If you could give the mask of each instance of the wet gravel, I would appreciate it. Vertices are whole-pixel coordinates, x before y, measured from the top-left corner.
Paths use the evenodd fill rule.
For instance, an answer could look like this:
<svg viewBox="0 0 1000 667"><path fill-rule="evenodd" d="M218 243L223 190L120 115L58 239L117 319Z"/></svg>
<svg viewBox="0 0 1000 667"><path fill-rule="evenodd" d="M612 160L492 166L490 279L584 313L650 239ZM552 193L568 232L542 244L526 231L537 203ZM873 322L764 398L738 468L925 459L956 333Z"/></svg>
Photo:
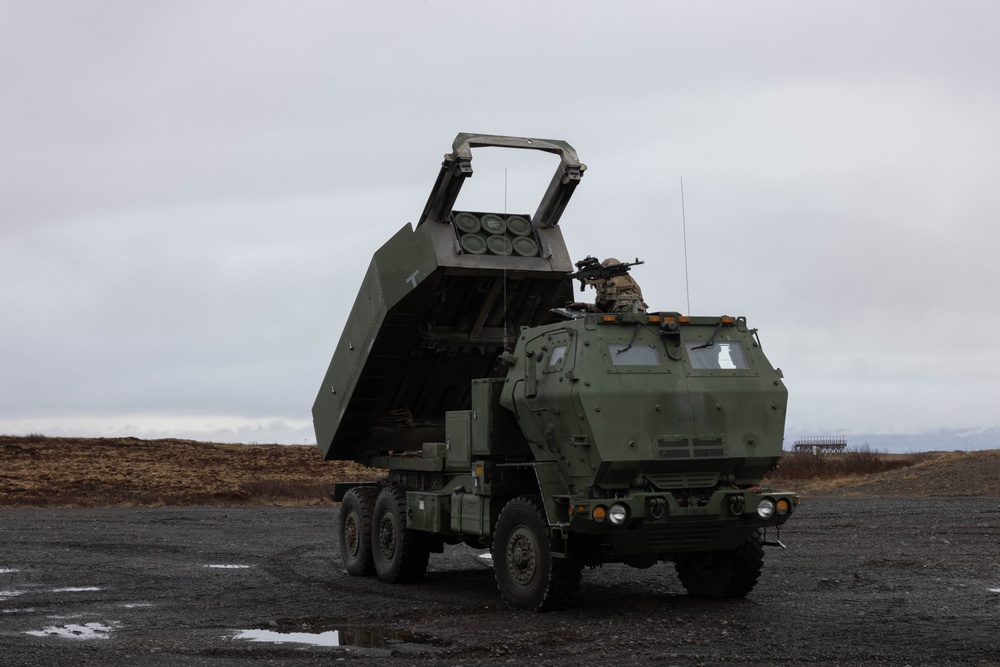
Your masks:
<svg viewBox="0 0 1000 667"><path fill-rule="evenodd" d="M509 611L497 593L489 561L465 546L432 555L428 576L420 583L397 587L345 575L335 545L335 510L328 508L7 509L0 512L0 658L3 665L307 665L332 663L416 665L524 664L580 667L614 665L1000 665L1000 496L954 498L809 497L780 536L788 549L768 549L762 581L746 600L706 601L686 597L670 565L638 570L619 565L587 570L575 607L548 615ZM335 630L340 647L252 640L279 637L329 640Z"/></svg>

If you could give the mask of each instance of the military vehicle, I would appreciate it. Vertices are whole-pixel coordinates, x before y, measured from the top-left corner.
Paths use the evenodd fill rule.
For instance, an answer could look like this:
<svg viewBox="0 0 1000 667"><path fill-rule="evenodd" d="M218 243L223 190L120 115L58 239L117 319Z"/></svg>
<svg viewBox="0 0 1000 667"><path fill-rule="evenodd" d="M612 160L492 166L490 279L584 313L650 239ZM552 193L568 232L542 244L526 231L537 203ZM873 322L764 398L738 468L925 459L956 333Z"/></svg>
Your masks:
<svg viewBox="0 0 1000 667"><path fill-rule="evenodd" d="M387 477L364 484L336 484L334 500L340 501L339 544L346 572L400 584L423 576L431 553L458 544L490 549L500 594L511 607L544 611L566 605L576 594L584 567L619 562L642 568L672 562L686 591L696 596L737 597L749 594L761 573L764 545L781 545L774 533L796 509L797 496L759 487L763 475L775 466L781 453L787 394L781 375L765 358L756 332L743 317L687 315L672 311L649 311L628 271L635 263L586 259L572 264L558 223L586 168L568 142L464 133L455 138L415 228L407 223L374 254L313 407L317 443L326 459L350 460L387 471ZM534 214L452 210L462 185L472 174L472 149L485 146L542 151L560 156L558 167ZM574 278L599 290L595 304L572 304Z"/></svg>

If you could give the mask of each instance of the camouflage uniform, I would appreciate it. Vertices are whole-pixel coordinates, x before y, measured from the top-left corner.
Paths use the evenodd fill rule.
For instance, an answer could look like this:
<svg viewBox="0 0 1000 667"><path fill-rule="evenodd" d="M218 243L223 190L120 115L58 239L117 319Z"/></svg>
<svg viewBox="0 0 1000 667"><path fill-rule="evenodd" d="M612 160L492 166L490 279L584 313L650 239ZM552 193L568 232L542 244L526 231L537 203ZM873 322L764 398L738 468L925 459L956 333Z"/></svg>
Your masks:
<svg viewBox="0 0 1000 667"><path fill-rule="evenodd" d="M614 313L646 313L648 305L643 301L641 289L637 283L628 273L606 279L598 278L588 279L583 282L594 286L597 292L594 304L597 312ZM601 266L606 267L622 263L613 257L603 260Z"/></svg>

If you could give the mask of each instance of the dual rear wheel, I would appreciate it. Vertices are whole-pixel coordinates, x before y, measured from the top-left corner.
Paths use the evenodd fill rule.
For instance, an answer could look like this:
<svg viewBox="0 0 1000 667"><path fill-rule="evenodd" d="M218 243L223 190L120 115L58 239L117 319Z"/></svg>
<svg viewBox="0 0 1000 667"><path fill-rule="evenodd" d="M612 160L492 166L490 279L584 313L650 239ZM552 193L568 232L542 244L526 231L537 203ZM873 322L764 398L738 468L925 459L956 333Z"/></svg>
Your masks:
<svg viewBox="0 0 1000 667"><path fill-rule="evenodd" d="M377 575L381 580L392 583L407 583L421 578L426 571L430 551L426 534L406 528L406 502L404 490L395 484L380 488L374 487L355 487L345 494L340 511L340 539L342 559L348 573L355 576Z"/></svg>

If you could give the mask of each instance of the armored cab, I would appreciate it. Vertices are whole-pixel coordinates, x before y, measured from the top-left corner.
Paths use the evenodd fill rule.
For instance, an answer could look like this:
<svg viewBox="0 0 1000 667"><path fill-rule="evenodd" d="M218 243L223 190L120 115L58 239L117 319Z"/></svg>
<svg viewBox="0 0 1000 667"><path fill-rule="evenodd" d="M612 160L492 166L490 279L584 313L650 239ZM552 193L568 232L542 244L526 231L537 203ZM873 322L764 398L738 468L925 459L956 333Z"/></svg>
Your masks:
<svg viewBox="0 0 1000 667"><path fill-rule="evenodd" d="M671 561L690 594L717 597L746 596L761 573L764 546L781 544L773 535L795 510L797 496L760 488L760 480L780 458L787 396L780 374L764 357L757 334L743 317L700 317L648 309L625 264L591 258L572 264L557 223L586 168L565 141L459 134L445 161L416 228L406 225L375 254L313 408L318 445L328 459L350 459L389 471L386 478L365 484L339 485L341 556L349 573L400 583L422 576L431 553L458 543L491 550L500 593L513 607L540 610L562 607L573 598L584 567L619 561L643 568ZM463 181L471 175L471 148L497 146L553 152L562 159L534 215L452 210ZM571 304L573 278L599 289L595 305Z"/></svg>

